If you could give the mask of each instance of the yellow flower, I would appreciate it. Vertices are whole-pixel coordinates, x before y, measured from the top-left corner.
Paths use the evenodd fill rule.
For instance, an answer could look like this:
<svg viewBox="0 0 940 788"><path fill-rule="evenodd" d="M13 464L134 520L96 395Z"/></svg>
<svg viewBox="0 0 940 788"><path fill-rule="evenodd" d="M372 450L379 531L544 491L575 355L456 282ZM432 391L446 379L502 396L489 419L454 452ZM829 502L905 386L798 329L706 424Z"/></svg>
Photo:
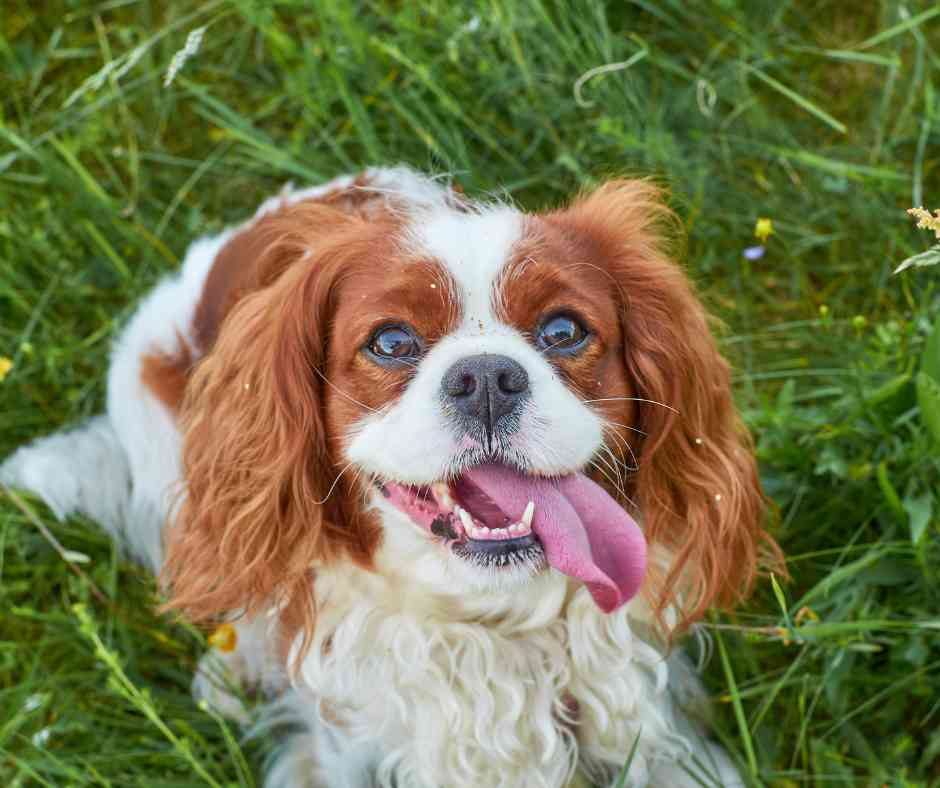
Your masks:
<svg viewBox="0 0 940 788"><path fill-rule="evenodd" d="M793 622L800 626L804 621L819 622L820 619L817 613L807 606L803 606L798 611Z"/></svg>
<svg viewBox="0 0 940 788"><path fill-rule="evenodd" d="M934 215L922 207L916 208L912 208L907 211L910 215L917 219L917 227L923 229L928 229L933 231L940 241L940 210L936 210Z"/></svg>
<svg viewBox="0 0 940 788"><path fill-rule="evenodd" d="M6 357L0 356L0 383L4 380L9 372L12 368L13 364L12 360Z"/></svg>
<svg viewBox="0 0 940 788"><path fill-rule="evenodd" d="M209 645L221 651L226 653L234 651L237 645L237 633L233 625L225 623L219 626L209 635L208 640Z"/></svg>
<svg viewBox="0 0 940 788"><path fill-rule="evenodd" d="M768 237L774 233L773 224L771 218L761 217L756 221L754 232L755 237L759 239L761 243L765 243Z"/></svg>

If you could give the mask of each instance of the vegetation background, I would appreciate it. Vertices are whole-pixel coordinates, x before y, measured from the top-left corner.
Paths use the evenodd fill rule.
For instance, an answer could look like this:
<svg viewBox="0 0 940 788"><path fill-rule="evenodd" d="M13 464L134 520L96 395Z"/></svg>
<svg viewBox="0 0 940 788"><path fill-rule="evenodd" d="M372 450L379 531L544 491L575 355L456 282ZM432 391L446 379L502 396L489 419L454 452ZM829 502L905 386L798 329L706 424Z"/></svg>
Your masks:
<svg viewBox="0 0 940 788"><path fill-rule="evenodd" d="M940 542L938 488L940 336L928 344L937 303L937 273L926 267L891 276L895 266L933 241L903 213L910 205L940 206L939 6L917 0L672 0L599 3L546 0L386 1L252 0L4 0L0 18L0 355L13 363L0 386L0 452L100 410L110 341L140 294L177 266L189 240L241 219L287 179L310 184L369 163L399 162L453 174L469 193L506 195L528 209L554 204L610 173L654 174L668 184L688 237L683 254L709 305L727 322L722 345L736 363L738 399L757 439L764 483L776 503L792 580L764 584L750 608L709 621L714 651L705 673L715 696L720 734L755 785L940 785ZM41 505L0 494L0 783L10 786L255 785L268 742L241 743L239 732L192 704L187 687L204 635L153 614L153 581L122 558L91 524L76 520L59 525ZM39 524L50 526L65 548L89 556L78 576L42 535ZM773 230L759 259L746 258L758 218L771 218Z"/></svg>

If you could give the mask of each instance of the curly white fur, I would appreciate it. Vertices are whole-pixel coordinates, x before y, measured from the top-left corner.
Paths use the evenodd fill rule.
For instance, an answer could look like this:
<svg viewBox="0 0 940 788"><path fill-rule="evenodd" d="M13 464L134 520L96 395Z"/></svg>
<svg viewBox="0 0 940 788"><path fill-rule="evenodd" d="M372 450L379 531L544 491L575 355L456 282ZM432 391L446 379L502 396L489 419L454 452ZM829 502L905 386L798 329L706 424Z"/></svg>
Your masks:
<svg viewBox="0 0 940 788"><path fill-rule="evenodd" d="M555 573L541 578L523 595L507 593L485 605L408 594L396 577L368 574L346 567L317 581L322 613L311 652L300 664L294 690L309 701L295 704L295 715L308 729L307 737L297 737L278 765L273 785L308 785L298 780L309 753L320 749L324 736L370 760L368 772L381 786L492 786L496 788L555 788L566 785L578 765L599 784L613 782L635 744L628 785L736 785L739 778L725 756L698 734L677 708L670 694L670 666L663 654L640 636L647 614L641 601L608 617L600 612L588 593Z"/></svg>

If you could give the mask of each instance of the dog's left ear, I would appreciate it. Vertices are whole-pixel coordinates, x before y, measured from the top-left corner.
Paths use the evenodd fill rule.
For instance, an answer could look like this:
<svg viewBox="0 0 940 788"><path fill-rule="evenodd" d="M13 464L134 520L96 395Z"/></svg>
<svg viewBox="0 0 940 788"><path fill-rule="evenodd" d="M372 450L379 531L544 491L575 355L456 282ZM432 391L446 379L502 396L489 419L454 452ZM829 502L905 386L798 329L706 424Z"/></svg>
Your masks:
<svg viewBox="0 0 940 788"><path fill-rule="evenodd" d="M671 215L657 186L642 180L619 180L608 183L549 218L579 240L593 263L609 271L620 293L624 359L633 390L619 418L644 432L632 492L640 506L644 531L651 546L664 546L670 559L666 568L651 566L653 603L660 617L669 607L676 611L680 629L700 618L711 604L729 606L748 596L761 563L780 571L782 559L779 549L764 527L767 513L751 441L733 403L729 365L719 352L706 313L685 273L664 253L663 244Z"/></svg>

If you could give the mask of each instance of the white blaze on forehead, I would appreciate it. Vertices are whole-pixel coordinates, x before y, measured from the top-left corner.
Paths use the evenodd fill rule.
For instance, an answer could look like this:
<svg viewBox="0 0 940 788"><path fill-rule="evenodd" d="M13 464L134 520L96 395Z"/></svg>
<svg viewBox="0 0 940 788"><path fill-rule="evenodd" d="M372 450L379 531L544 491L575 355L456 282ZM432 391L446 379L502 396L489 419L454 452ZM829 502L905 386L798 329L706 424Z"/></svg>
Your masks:
<svg viewBox="0 0 940 788"><path fill-rule="evenodd" d="M498 324L493 309L494 290L501 271L510 258L513 247L523 234L523 215L512 208L501 206L481 209L477 212L463 213L448 209L419 214L411 228L410 239L419 253L430 255L446 268L456 283L463 313L462 331L472 333L494 328Z"/></svg>

